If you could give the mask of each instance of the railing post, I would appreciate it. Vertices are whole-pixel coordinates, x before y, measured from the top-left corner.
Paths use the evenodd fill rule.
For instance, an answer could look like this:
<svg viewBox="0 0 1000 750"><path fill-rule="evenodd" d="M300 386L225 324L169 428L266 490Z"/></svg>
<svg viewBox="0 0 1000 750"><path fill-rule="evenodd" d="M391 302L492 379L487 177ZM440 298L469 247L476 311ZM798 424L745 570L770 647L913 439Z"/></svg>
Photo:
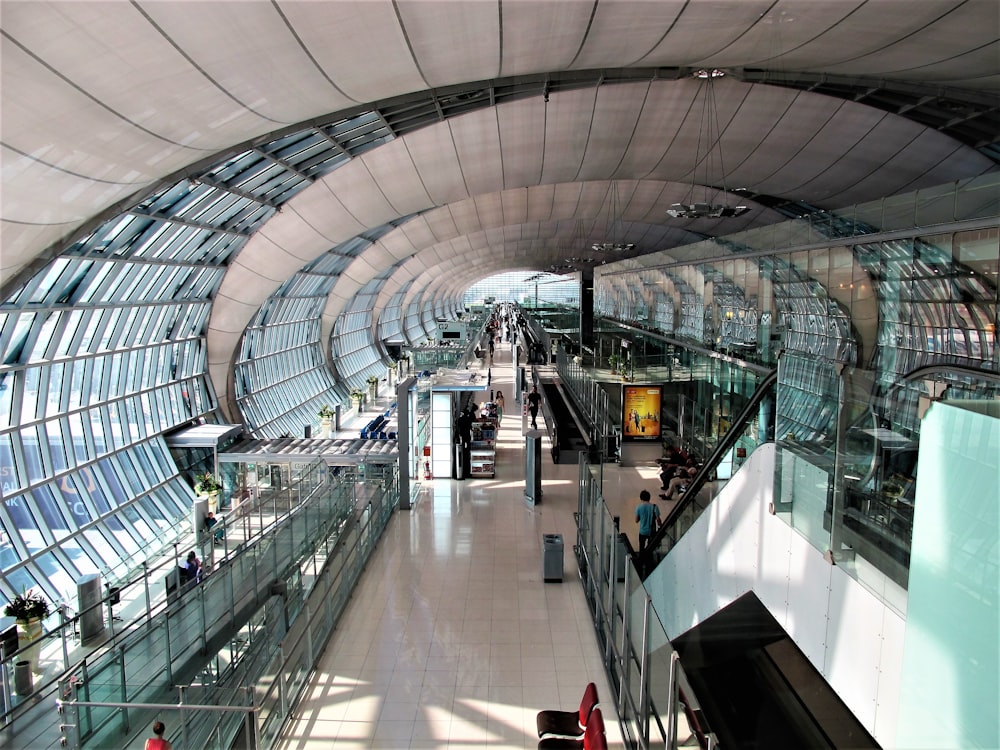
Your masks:
<svg viewBox="0 0 1000 750"><path fill-rule="evenodd" d="M649 633L651 602L651 598L647 593L644 599L643 618L643 626L640 661L640 689L639 712L641 742L644 747L648 747L649 741L649 706L650 702L649 691L649 677L648 673L649 661Z"/></svg>
<svg viewBox="0 0 1000 750"><path fill-rule="evenodd" d="M184 697L185 693L185 687L179 684L178 689L179 694L178 701L178 706L179 710L178 717L181 724L183 746L186 748L190 747L188 736L188 723L185 719L185 711L184 707L185 703Z"/></svg>
<svg viewBox="0 0 1000 750"><path fill-rule="evenodd" d="M199 611L201 622L200 635L202 647L202 653L206 655L208 650L207 641L207 621L205 599L205 582L203 581L198 587L198 593Z"/></svg>
<svg viewBox="0 0 1000 750"><path fill-rule="evenodd" d="M126 658L125 645L119 646L119 671L122 700L124 704L128 702L128 698L126 678ZM128 708L121 708L122 714L123 731L126 735L130 731L130 727L128 713Z"/></svg>
<svg viewBox="0 0 1000 750"><path fill-rule="evenodd" d="M89 701L90 697L90 690L88 664L85 659L81 665L81 675L85 700ZM88 731L92 731L93 727L92 714L90 707L88 705L85 709ZM77 715L78 734L82 742L82 734L79 729L80 716L78 710Z"/></svg>
<svg viewBox="0 0 1000 750"><path fill-rule="evenodd" d="M143 578L145 597L146 621L147 629L151 629L152 625L151 602L149 583L148 561L145 560L142 562Z"/></svg>
<svg viewBox="0 0 1000 750"><path fill-rule="evenodd" d="M171 611L169 608L165 610L163 619L164 627L164 643L165 665L168 680L168 684L174 684L172 669L171 642L170 633L170 625Z"/></svg>
<svg viewBox="0 0 1000 750"><path fill-rule="evenodd" d="M288 715L289 711L287 689L287 681L284 679L278 679L280 714L283 721ZM284 640L279 645L279 662L283 673L287 674L287 670L285 646Z"/></svg>
<svg viewBox="0 0 1000 750"><path fill-rule="evenodd" d="M78 750L82 747L79 723L80 713L75 692L75 685L70 681L65 681L60 686L61 694L67 696L67 700L59 702L58 709L60 716L59 726L62 746L71 750Z"/></svg>
<svg viewBox="0 0 1000 750"><path fill-rule="evenodd" d="M629 616L630 608L626 605L623 609L621 643L619 651L621 655L621 661L619 665L619 696L625 695L629 681L632 660L630 656L631 652L629 642L631 631L630 624L631 620ZM631 566L627 566L625 574L625 586L627 591L630 584Z"/></svg>
<svg viewBox="0 0 1000 750"><path fill-rule="evenodd" d="M245 719L248 750L256 750L259 746L259 732L257 712L253 710L254 708L254 688L247 685L246 690L248 710L245 715Z"/></svg>
<svg viewBox="0 0 1000 750"><path fill-rule="evenodd" d="M63 668L66 669L69 667L69 659L67 639L66 635L67 629L66 604L62 602L59 606L60 624L60 632L63 654Z"/></svg>
<svg viewBox="0 0 1000 750"><path fill-rule="evenodd" d="M678 720L677 709L679 701L677 674L679 655L675 649L671 654L668 679L668 688L667 693L669 697L667 721L667 735L665 745L666 750L676 747L677 737L677 730Z"/></svg>
<svg viewBox="0 0 1000 750"><path fill-rule="evenodd" d="M307 601L304 608L306 627L305 631L307 664L315 664L314 653L314 649L312 635L312 610ZM319 580L317 575L316 581Z"/></svg>

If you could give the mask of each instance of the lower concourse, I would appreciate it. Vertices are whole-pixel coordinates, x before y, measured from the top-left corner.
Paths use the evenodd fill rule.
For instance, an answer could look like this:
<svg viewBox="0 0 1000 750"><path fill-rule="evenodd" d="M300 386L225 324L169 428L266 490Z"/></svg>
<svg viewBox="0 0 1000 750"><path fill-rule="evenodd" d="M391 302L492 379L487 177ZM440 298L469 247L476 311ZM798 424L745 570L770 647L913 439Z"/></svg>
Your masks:
<svg viewBox="0 0 1000 750"><path fill-rule="evenodd" d="M586 684L594 680L603 701L610 747L622 747L609 686L572 550L576 536L577 466L543 460L543 503L529 509L524 500L524 424L508 378L495 376L491 387L505 391L508 406L499 431L495 478L459 480L438 477L423 483L413 510L395 513L283 736L280 749L336 748L431 749L535 748L535 713L547 708L576 709ZM564 581L543 582L542 534L561 534L564 541ZM505 345L496 351L496 372L509 372L510 352ZM640 472L621 468L622 483L642 482Z"/></svg>

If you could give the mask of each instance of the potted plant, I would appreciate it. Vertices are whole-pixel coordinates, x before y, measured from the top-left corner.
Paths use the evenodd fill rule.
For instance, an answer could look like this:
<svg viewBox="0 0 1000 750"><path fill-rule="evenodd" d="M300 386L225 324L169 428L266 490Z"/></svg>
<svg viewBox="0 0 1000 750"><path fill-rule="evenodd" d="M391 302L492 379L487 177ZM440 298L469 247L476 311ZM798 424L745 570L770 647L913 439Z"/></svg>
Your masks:
<svg viewBox="0 0 1000 750"><path fill-rule="evenodd" d="M42 595L31 590L24 590L13 598L4 609L5 616L13 617L20 623L27 623L32 620L42 620L48 617L50 610L50 604Z"/></svg>
<svg viewBox="0 0 1000 750"><path fill-rule="evenodd" d="M18 626L19 648L29 647L20 658L29 664L26 671L33 672L37 660L40 643L36 643L43 634L41 621L49 616L51 609L49 602L39 593L25 589L8 603L3 611L6 616L14 617ZM19 687L17 692L23 695L31 692L29 680L27 691Z"/></svg>
<svg viewBox="0 0 1000 750"><path fill-rule="evenodd" d="M357 411L360 413L362 409L362 404L366 394L361 390L356 388L351 390L350 397Z"/></svg>
<svg viewBox="0 0 1000 750"><path fill-rule="evenodd" d="M199 495L207 495L218 494L222 488L221 482L216 478L212 472L204 472L195 476L195 492Z"/></svg>
<svg viewBox="0 0 1000 750"><path fill-rule="evenodd" d="M320 419L320 432L318 436L322 438L329 438L331 435L333 420L335 412L328 404L324 404L318 411L318 415Z"/></svg>
<svg viewBox="0 0 1000 750"><path fill-rule="evenodd" d="M367 378L367 382L372 400L376 399L378 395L378 389L379 377L372 375Z"/></svg>
<svg viewBox="0 0 1000 750"><path fill-rule="evenodd" d="M613 354L608 357L608 362L612 375L616 374L619 363L620 364L621 360L619 356Z"/></svg>

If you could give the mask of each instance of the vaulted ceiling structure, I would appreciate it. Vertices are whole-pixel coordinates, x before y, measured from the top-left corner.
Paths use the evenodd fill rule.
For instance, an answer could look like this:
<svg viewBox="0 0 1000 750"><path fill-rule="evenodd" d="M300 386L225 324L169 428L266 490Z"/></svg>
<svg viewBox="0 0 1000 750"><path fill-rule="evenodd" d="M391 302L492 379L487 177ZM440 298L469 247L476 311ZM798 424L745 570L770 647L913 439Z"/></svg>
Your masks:
<svg viewBox="0 0 1000 750"><path fill-rule="evenodd" d="M635 246L624 255L635 256L778 221L815 209L833 209L996 171L1000 157L1000 6L993 0L837 0L715 0L499 2L474 1L192 2L2 1L2 272L4 297L108 218L141 211L144 199L181 178L202 183L248 149L283 159L270 145L310 132L341 157L335 168L296 166L307 184L287 200L274 198L270 213L231 260L214 298L208 333L210 370L221 401L239 338L261 304L290 276L334 246L389 223L395 226L351 261L334 286L324 313L324 340L347 303L373 278L386 275L376 308L402 289L413 297L456 299L476 280L505 270L557 268L610 236ZM694 196L751 209L735 219L674 219L665 210ZM595 264L623 257L596 253Z"/></svg>

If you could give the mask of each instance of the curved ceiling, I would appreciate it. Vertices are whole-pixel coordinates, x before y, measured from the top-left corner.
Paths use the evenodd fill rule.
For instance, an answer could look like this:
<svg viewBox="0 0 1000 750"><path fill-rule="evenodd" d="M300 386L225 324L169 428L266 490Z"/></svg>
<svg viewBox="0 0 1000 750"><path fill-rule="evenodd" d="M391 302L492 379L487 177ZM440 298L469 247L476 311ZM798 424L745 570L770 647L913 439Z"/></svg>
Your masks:
<svg viewBox="0 0 1000 750"><path fill-rule="evenodd" d="M108 216L172 179L223 158L239 144L252 144L331 115L386 104L377 112L393 137L346 162L288 201L248 242L227 272L213 306L209 335L210 367L221 401L234 346L260 303L304 263L368 229L411 216L352 262L333 289L324 318L327 333L344 305L369 280L393 267L380 300L409 284L407 296L443 293L454 297L478 278L511 268L557 269L592 243L618 231L641 254L785 218L772 208L786 202L830 209L994 171L1000 114L1000 6L993 0L923 0L901 6L898 0L699 0L648 2L378 2L47 2L2 1L2 272L5 285L59 251L99 216ZM728 187L727 201L752 208L736 220L670 220L664 209L687 199L696 183L711 199ZM728 72L711 86L689 74L697 67ZM423 120L413 115L418 95L434 107Z"/></svg>

